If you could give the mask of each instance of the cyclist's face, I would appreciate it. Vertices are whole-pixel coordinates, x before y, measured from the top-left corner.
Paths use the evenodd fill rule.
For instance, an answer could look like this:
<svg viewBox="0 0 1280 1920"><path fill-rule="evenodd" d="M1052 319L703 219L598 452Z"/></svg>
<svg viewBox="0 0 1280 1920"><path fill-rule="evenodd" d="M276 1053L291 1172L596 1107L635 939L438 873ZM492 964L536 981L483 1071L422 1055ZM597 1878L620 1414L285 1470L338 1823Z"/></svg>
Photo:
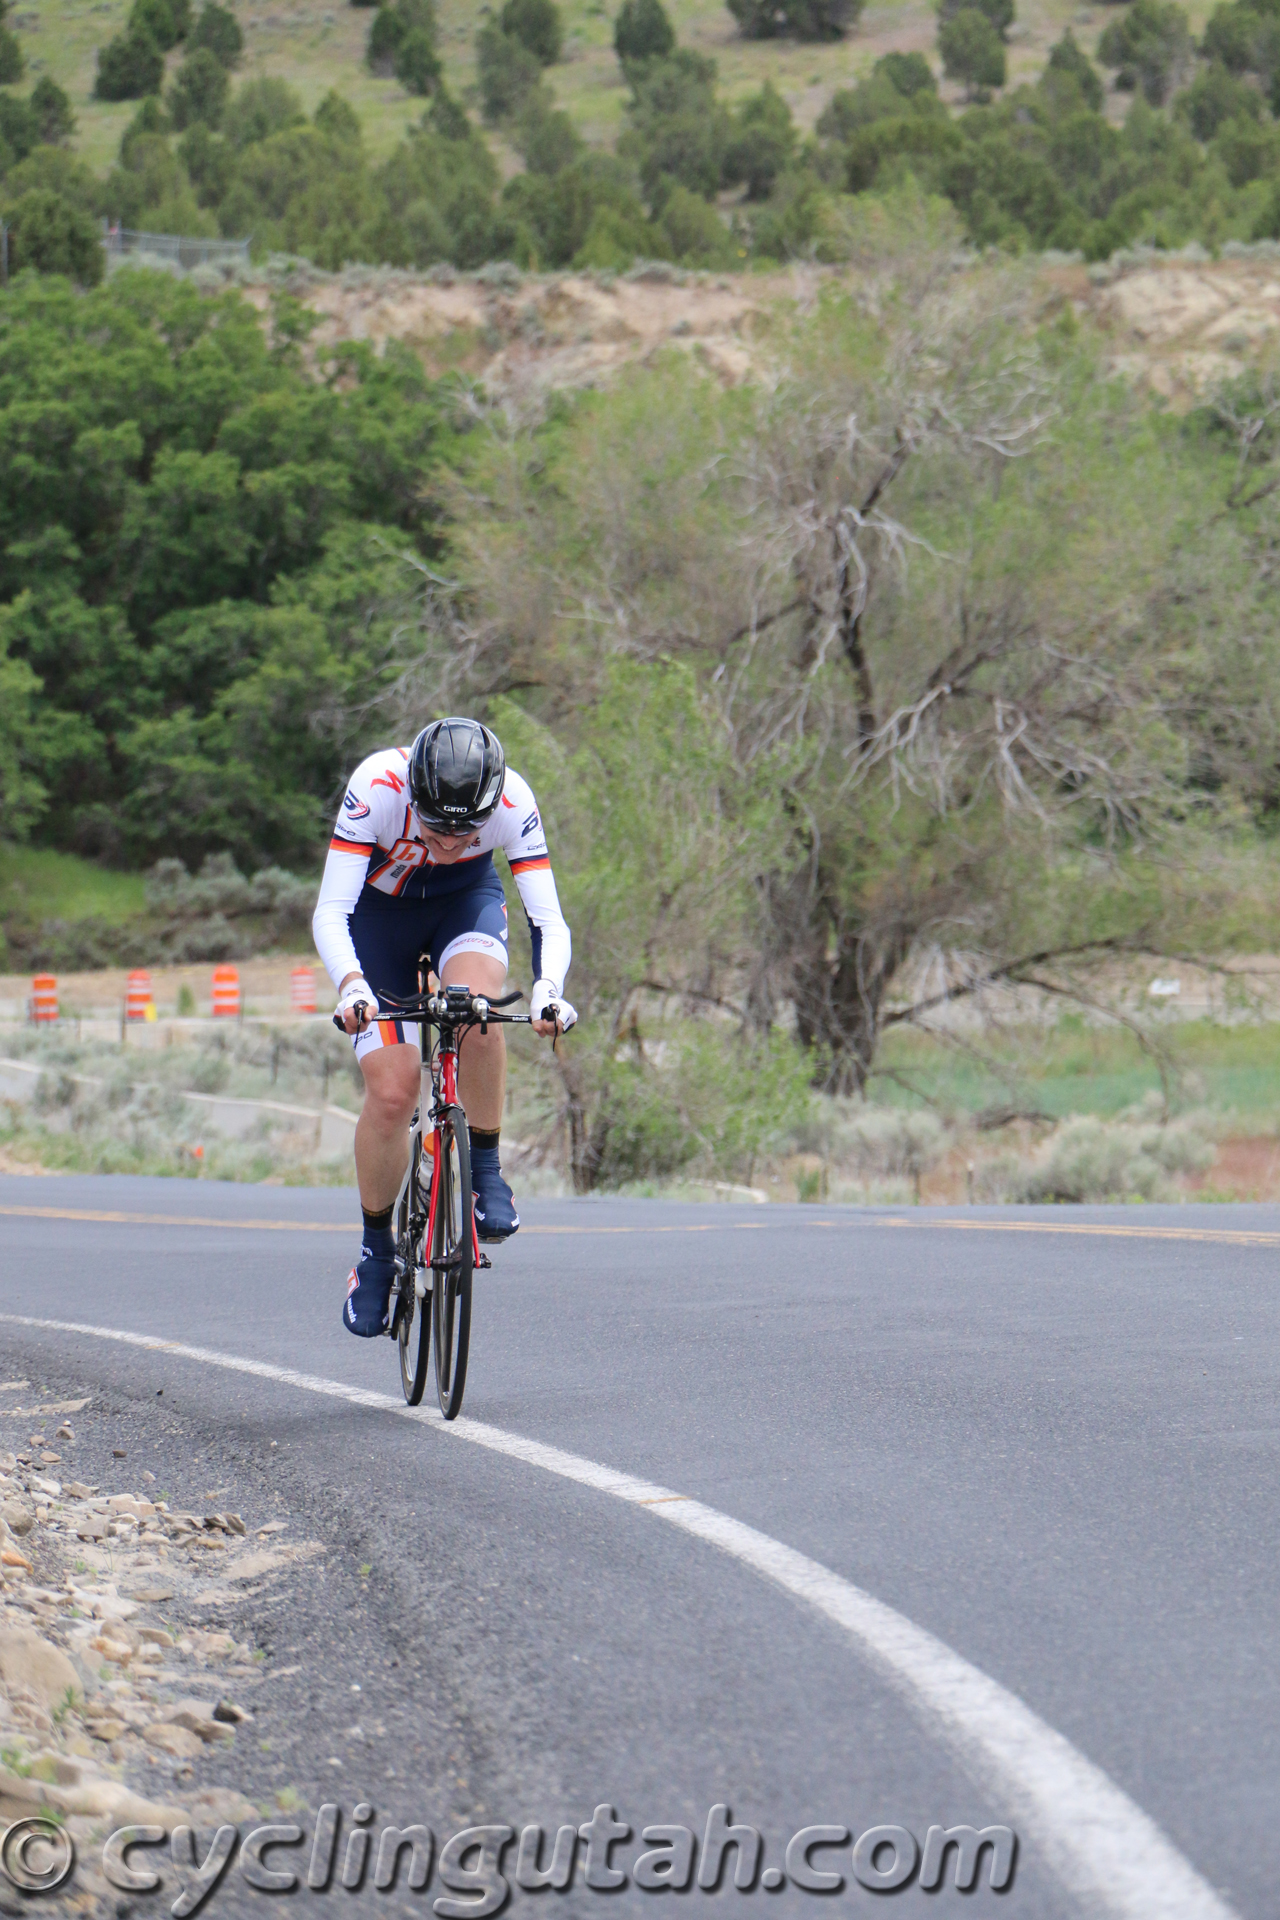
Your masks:
<svg viewBox="0 0 1280 1920"><path fill-rule="evenodd" d="M420 823L422 837L434 860L441 864L453 864L478 840L478 833L474 828L455 834L441 834Z"/></svg>

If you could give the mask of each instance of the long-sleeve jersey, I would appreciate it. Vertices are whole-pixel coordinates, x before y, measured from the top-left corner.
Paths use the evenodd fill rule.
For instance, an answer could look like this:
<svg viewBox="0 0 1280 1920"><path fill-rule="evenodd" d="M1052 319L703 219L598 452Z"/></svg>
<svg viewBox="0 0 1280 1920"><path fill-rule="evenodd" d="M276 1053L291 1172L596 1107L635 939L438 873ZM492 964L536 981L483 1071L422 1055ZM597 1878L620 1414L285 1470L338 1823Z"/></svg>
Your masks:
<svg viewBox="0 0 1280 1920"><path fill-rule="evenodd" d="M421 826L408 795L408 748L389 748L367 757L353 773L335 823L312 925L316 948L336 987L347 975L361 971L350 931L350 917L366 889L414 904L454 892L492 872L492 854L499 849L508 860L530 926L534 978L548 980L560 995L571 958L571 936L560 907L537 802L525 779L508 767L501 802L459 861L445 865L435 862L421 834Z"/></svg>

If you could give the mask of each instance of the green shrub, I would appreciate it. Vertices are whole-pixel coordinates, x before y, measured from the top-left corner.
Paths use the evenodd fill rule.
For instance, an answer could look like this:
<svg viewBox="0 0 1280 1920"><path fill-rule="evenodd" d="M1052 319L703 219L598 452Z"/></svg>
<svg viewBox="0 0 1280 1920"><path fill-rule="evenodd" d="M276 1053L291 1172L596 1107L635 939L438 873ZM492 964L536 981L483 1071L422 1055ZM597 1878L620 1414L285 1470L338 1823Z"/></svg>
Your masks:
<svg viewBox="0 0 1280 1920"><path fill-rule="evenodd" d="M235 152L226 139L213 133L205 123L197 121L190 126L179 144L178 153L195 193L198 204L203 208L217 207L227 196L234 177L236 161Z"/></svg>
<svg viewBox="0 0 1280 1920"><path fill-rule="evenodd" d="M506 0L499 21L501 30L528 50L542 66L552 65L560 59L563 41L563 26L560 11L554 0Z"/></svg>
<svg viewBox="0 0 1280 1920"><path fill-rule="evenodd" d="M24 71L24 59L19 42L13 32L2 24L4 15L0 14L0 85L12 85L21 79Z"/></svg>
<svg viewBox="0 0 1280 1920"><path fill-rule="evenodd" d="M921 1178L942 1160L950 1143L945 1126L932 1111L865 1106L837 1125L832 1148L860 1174L903 1179L912 1182L915 1200L919 1201Z"/></svg>
<svg viewBox="0 0 1280 1920"><path fill-rule="evenodd" d="M189 0L133 0L127 22L127 32L131 35L144 34L149 36L162 51L168 51L184 38L188 30L190 13Z"/></svg>
<svg viewBox="0 0 1280 1920"><path fill-rule="evenodd" d="M208 50L228 71L236 66L243 51L243 34L234 14L215 0L207 0L188 40L189 53L200 49Z"/></svg>
<svg viewBox="0 0 1280 1920"><path fill-rule="evenodd" d="M666 200L659 225L664 244L662 252L674 260L691 266L722 270L740 264L732 237L716 209L703 198L678 185L671 190Z"/></svg>
<svg viewBox="0 0 1280 1920"><path fill-rule="evenodd" d="M928 116L912 113L889 120L878 121L863 129L849 141L846 151L847 186L851 193L865 192L875 186L883 163L901 156L939 161L960 157L964 148L963 133L947 115Z"/></svg>
<svg viewBox="0 0 1280 1920"><path fill-rule="evenodd" d="M179 132L198 122L214 130L218 127L225 109L229 88L228 71L208 48L200 48L188 54L167 93L166 102L173 127Z"/></svg>
<svg viewBox="0 0 1280 1920"><path fill-rule="evenodd" d="M1046 64L1046 73L1066 75L1077 82L1084 104L1095 112L1101 108L1104 96L1102 81L1093 63L1079 45L1068 26L1060 40L1051 47Z"/></svg>
<svg viewBox="0 0 1280 1920"><path fill-rule="evenodd" d="M1182 77L1191 57L1191 41L1186 12L1171 0L1136 0L1124 17L1110 23L1100 38L1096 54L1101 65L1117 70L1116 87L1129 92L1139 88L1151 106L1162 106Z"/></svg>
<svg viewBox="0 0 1280 1920"><path fill-rule="evenodd" d="M1238 0L1236 4L1219 4L1208 20L1199 50L1206 59L1219 61L1233 74L1256 73L1268 87L1280 67L1280 18L1273 7L1265 3L1255 7Z"/></svg>
<svg viewBox="0 0 1280 1920"><path fill-rule="evenodd" d="M408 58L408 69L416 75L423 71L428 47L433 57L436 43L436 17L432 0L387 0L376 12L367 38L365 60L371 72L401 78L396 61L412 36L420 36Z"/></svg>
<svg viewBox="0 0 1280 1920"><path fill-rule="evenodd" d="M984 13L967 6L942 23L937 37L946 77L964 82L971 92L1004 86L1006 76L1006 58L1004 46L999 33Z"/></svg>
<svg viewBox="0 0 1280 1920"><path fill-rule="evenodd" d="M95 97L108 101L138 99L158 92L164 76L164 58L161 49L149 34L131 32L117 37L100 50L97 57L97 73L94 86Z"/></svg>
<svg viewBox="0 0 1280 1920"><path fill-rule="evenodd" d="M638 205L630 211L607 205L593 208L590 223L569 263L579 269L626 271L638 261L659 256L662 250L661 239Z"/></svg>
<svg viewBox="0 0 1280 1920"><path fill-rule="evenodd" d="M301 100L288 83L271 75L242 83L226 108L223 118L223 131L234 149L242 150L282 132L305 123L306 117Z"/></svg>
<svg viewBox="0 0 1280 1920"><path fill-rule="evenodd" d="M359 146L362 141L362 129L359 117L348 101L331 88L318 106L313 117L315 126L328 139L352 146Z"/></svg>
<svg viewBox="0 0 1280 1920"><path fill-rule="evenodd" d="M937 81L926 57L920 52L892 52L878 59L873 69L873 75L881 75L889 81L898 93L907 98L913 98L921 93L937 94Z"/></svg>
<svg viewBox="0 0 1280 1920"><path fill-rule="evenodd" d="M575 164L584 154L584 144L566 113L549 105L546 89L539 87L529 98L515 128L515 143L531 173L553 175Z"/></svg>
<svg viewBox="0 0 1280 1920"><path fill-rule="evenodd" d="M1238 189L1264 176L1280 171L1280 129L1273 123L1263 125L1252 117L1228 121L1219 131L1214 142L1215 153L1222 163L1232 186Z"/></svg>
<svg viewBox="0 0 1280 1920"><path fill-rule="evenodd" d="M39 143L51 145L60 144L70 139L76 129L76 122L69 97L56 83L46 76L42 76L35 84L30 95L30 106L35 117Z"/></svg>
<svg viewBox="0 0 1280 1920"><path fill-rule="evenodd" d="M393 64L394 75L408 92L420 96L429 95L440 78L442 67L431 35L422 28L413 28L403 39L395 52Z"/></svg>
<svg viewBox="0 0 1280 1920"><path fill-rule="evenodd" d="M69 202L79 211L95 221L99 218L102 183L79 158L63 147L35 145L26 158L10 169L3 183L7 197L11 201L32 188L48 189Z"/></svg>
<svg viewBox="0 0 1280 1920"><path fill-rule="evenodd" d="M871 75L852 89L840 89L834 93L816 124L816 131L820 139L846 141L877 121L902 119L905 115L939 118L946 117L946 111L938 97L935 82L928 88L918 87L910 94L899 91L883 62L878 62Z"/></svg>
<svg viewBox="0 0 1280 1920"><path fill-rule="evenodd" d="M18 726L20 752L1 756L50 788L43 829L54 842L70 834L83 851L138 865L163 852L198 864L209 850L226 847L252 866L265 856L309 866L350 750L331 723L357 681L378 685L388 636L382 597L404 595L409 572L394 554L431 545L425 489L444 434L435 394L412 354L392 342L381 356L354 347L341 357L341 383L312 378L285 337L265 338L260 315L235 293L211 297L166 276L123 272L85 295L45 276L20 276L5 295L0 345L0 522L0 652L39 678L42 719ZM240 166L266 156L278 181L291 176L272 148L299 148L332 222L343 215L352 152L304 126L246 148ZM163 135L143 134L109 189L122 200L167 168L185 179ZM0 686L0 743L19 699ZM88 244L92 223L63 219L61 231ZM74 760L51 786L45 774L74 742ZM74 548L64 538L48 561L51 530L75 528ZM40 204L44 245L59 231ZM275 823L258 851L266 811ZM55 399L62 428L47 430Z"/></svg>
<svg viewBox="0 0 1280 1920"><path fill-rule="evenodd" d="M806 41L826 41L840 39L855 26L862 10L863 0L725 0L744 37L754 39L789 36Z"/></svg>
<svg viewBox="0 0 1280 1920"><path fill-rule="evenodd" d="M1168 1176L1181 1172L1202 1171L1212 1163L1215 1151L1202 1123L1192 1118L1166 1128L1105 1121L1089 1114L1065 1122L1053 1137L1046 1160L1026 1173L1019 1198L1033 1202L1099 1203L1108 1201L1159 1200L1174 1197Z"/></svg>
<svg viewBox="0 0 1280 1920"><path fill-rule="evenodd" d="M796 135L789 108L767 80L760 92L742 102L735 117L735 125L724 149L721 178L725 185L745 184L749 200L762 200L768 197L779 175L789 164L794 151Z"/></svg>
<svg viewBox="0 0 1280 1920"><path fill-rule="evenodd" d="M536 56L514 37L505 34L490 20L478 30L475 43L479 86L484 118L491 126L517 114L540 81L541 66Z"/></svg>
<svg viewBox="0 0 1280 1920"><path fill-rule="evenodd" d="M732 118L714 96L715 63L684 48L668 58L632 70L633 99L629 111L631 123L618 142L618 156L636 168L650 212L658 216L671 189L678 184L709 199L719 190L725 150L733 130Z"/></svg>
<svg viewBox="0 0 1280 1920"><path fill-rule="evenodd" d="M129 165L131 150L138 140L146 136L167 134L170 130L170 122L161 102L155 95L150 95L143 100L121 137L119 156L122 165Z"/></svg>
<svg viewBox="0 0 1280 1920"><path fill-rule="evenodd" d="M5 92L0 92L0 142L14 159L21 161L38 145L40 132L38 118L31 100L18 98Z"/></svg>
<svg viewBox="0 0 1280 1920"><path fill-rule="evenodd" d="M624 0L614 24L614 48L620 62L640 61L665 58L675 49L676 41L674 29L661 0Z"/></svg>
<svg viewBox="0 0 1280 1920"><path fill-rule="evenodd" d="M944 24L967 7L980 12L987 19L1003 41L1007 40L1008 30L1013 23L1015 16L1014 0L940 0L938 15L940 24Z"/></svg>
<svg viewBox="0 0 1280 1920"><path fill-rule="evenodd" d="M1232 76L1221 62L1215 61L1198 73L1191 86L1176 99L1174 111L1199 141L1208 143L1228 121L1260 120L1264 112L1264 103L1256 88L1239 78Z"/></svg>
<svg viewBox="0 0 1280 1920"><path fill-rule="evenodd" d="M85 286L94 286L103 278L104 260L101 233L96 222L69 201L49 189L35 188L23 194L6 214L10 235L10 270L33 268L42 273L63 275Z"/></svg>

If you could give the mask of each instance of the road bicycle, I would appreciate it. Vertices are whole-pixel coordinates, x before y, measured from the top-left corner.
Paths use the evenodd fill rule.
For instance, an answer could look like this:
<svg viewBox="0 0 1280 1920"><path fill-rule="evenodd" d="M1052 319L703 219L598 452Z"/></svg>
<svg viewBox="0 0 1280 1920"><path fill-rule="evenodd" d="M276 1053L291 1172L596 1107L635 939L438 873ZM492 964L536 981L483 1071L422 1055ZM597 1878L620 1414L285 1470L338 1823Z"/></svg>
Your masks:
<svg viewBox="0 0 1280 1920"><path fill-rule="evenodd" d="M468 1124L457 1094L458 1049L463 1035L477 1024L485 1034L490 1024L531 1024L531 1016L502 1011L523 997L518 991L492 1001L456 984L402 1000L378 993L380 1010L390 1017L419 1024L423 1073L422 1094L411 1124L410 1159L393 1214L396 1239L395 1268L388 1332L398 1343L402 1389L409 1405L419 1405L424 1392L430 1348L434 1347L437 1399L445 1420L453 1420L461 1409L467 1371L474 1271L492 1264L480 1249L474 1214ZM428 1033L434 1025L440 1037L433 1048Z"/></svg>

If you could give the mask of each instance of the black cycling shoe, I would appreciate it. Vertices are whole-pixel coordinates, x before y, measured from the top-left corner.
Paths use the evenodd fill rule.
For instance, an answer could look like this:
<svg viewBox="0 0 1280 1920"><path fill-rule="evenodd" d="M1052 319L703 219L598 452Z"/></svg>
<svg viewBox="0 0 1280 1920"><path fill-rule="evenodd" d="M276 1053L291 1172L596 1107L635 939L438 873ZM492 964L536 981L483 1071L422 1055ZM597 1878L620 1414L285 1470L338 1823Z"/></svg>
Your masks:
<svg viewBox="0 0 1280 1920"><path fill-rule="evenodd" d="M362 1257L349 1276L347 1296L343 1308L343 1324L350 1333L363 1338L377 1337L387 1331L390 1296L395 1274L394 1256L375 1256L366 1249L362 1249Z"/></svg>
<svg viewBox="0 0 1280 1920"><path fill-rule="evenodd" d="M482 1242L499 1242L516 1233L520 1223L512 1190L501 1173L498 1147L471 1148L473 1198L477 1237Z"/></svg>

